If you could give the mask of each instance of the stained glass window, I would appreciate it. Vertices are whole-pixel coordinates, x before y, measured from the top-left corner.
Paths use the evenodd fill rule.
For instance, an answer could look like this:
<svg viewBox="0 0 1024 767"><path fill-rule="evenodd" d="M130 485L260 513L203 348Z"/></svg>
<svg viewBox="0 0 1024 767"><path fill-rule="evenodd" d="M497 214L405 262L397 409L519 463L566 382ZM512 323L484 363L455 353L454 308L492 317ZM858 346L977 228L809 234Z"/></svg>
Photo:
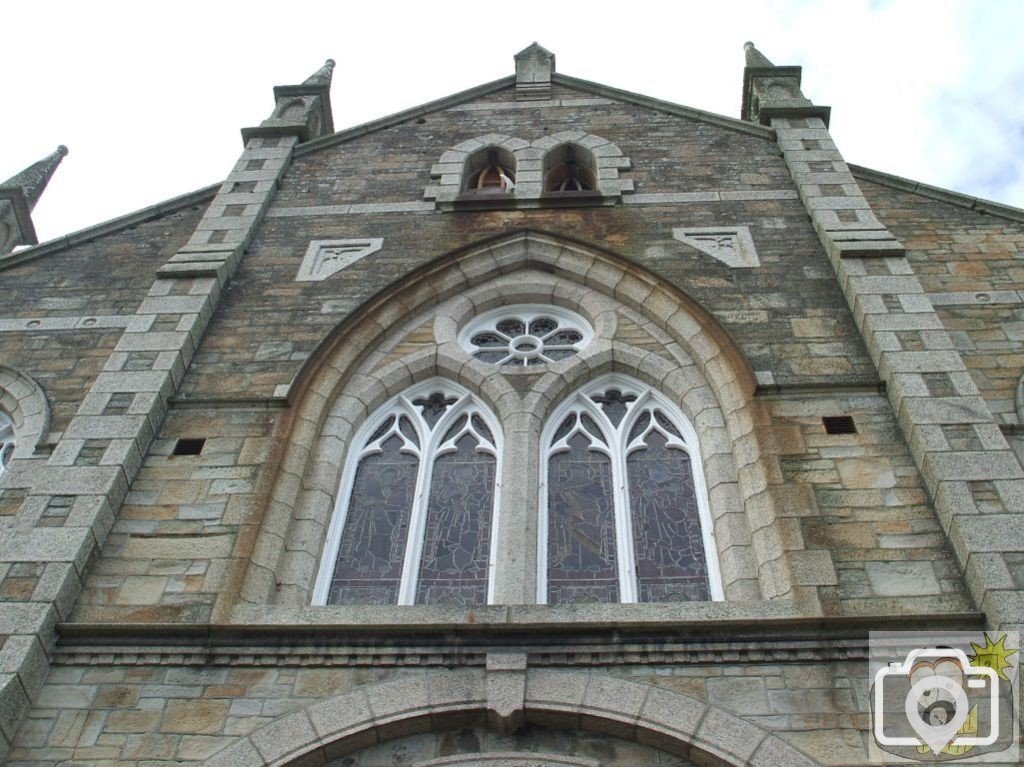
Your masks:
<svg viewBox="0 0 1024 767"><path fill-rule="evenodd" d="M555 412L547 437L542 518L546 537L542 539L539 599L550 604L584 602L647 602L696 601L722 597L695 432L679 411L662 395L624 376L608 376L586 387Z"/></svg>
<svg viewBox="0 0 1024 767"><path fill-rule="evenodd" d="M567 442L568 449L557 452L551 457L549 470L548 533L549 560L547 601L551 604L619 601L614 509L612 505L612 476L611 463L607 453L592 449L592 440L579 430Z"/></svg>
<svg viewBox="0 0 1024 767"><path fill-rule="evenodd" d="M499 458L494 436L498 431L491 416L471 394L451 383L436 378L396 398L380 409L363 430L367 437L356 440L342 482L338 510L333 521L314 598L318 604L446 604L466 606L487 604L491 588L491 552L496 523L494 515Z"/></svg>

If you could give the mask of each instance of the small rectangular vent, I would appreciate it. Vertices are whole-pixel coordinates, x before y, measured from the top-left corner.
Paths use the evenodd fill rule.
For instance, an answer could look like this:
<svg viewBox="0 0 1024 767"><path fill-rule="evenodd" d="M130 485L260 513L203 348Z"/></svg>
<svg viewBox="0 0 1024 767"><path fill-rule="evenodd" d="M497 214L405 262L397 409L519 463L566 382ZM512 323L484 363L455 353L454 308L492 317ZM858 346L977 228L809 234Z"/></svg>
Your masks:
<svg viewBox="0 0 1024 767"><path fill-rule="evenodd" d="M858 432L853 418L849 416L825 416L822 420L826 433L832 435L855 434Z"/></svg>
<svg viewBox="0 0 1024 767"><path fill-rule="evenodd" d="M205 444L205 438L184 438L177 441L173 450L172 454L176 456L191 456L200 455Z"/></svg>

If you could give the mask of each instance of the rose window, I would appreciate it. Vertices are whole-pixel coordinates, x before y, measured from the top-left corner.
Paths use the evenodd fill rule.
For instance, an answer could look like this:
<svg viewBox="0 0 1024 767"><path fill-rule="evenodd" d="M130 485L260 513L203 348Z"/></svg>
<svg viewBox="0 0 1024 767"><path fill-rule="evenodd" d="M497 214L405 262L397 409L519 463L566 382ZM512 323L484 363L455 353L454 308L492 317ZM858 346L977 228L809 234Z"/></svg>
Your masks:
<svg viewBox="0 0 1024 767"><path fill-rule="evenodd" d="M492 311L477 318L460 333L460 341L467 352L480 361L505 366L526 367L564 360L578 353L592 338L593 332L589 325L581 316L565 310L542 306L511 306Z"/></svg>

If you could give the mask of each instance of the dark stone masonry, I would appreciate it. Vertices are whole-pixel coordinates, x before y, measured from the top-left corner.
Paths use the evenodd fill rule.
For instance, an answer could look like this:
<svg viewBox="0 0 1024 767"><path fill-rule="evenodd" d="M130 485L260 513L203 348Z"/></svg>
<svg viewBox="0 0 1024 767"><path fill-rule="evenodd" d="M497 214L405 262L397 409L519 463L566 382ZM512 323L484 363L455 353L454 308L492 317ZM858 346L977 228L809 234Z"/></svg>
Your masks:
<svg viewBox="0 0 1024 767"><path fill-rule="evenodd" d="M0 186L0 761L21 766L613 767L870 765L869 631L1008 632L1024 630L1024 212L844 163L828 132L829 110L802 97L799 67L776 67L749 45L740 121L558 74L553 54L535 44L516 56L516 76L337 133L330 107L331 60L302 84L277 87L271 117L243 130L244 148L222 184L38 245L29 214L66 151L64 147Z"/></svg>

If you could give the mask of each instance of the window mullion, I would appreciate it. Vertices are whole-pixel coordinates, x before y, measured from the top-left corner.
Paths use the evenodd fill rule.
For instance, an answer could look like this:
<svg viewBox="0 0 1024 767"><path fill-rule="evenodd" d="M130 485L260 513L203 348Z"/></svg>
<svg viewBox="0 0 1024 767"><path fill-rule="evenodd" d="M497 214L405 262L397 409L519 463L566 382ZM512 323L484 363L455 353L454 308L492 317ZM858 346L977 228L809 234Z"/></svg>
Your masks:
<svg viewBox="0 0 1024 767"><path fill-rule="evenodd" d="M629 504L628 481L625 442L628 432L625 427L629 421L625 418L614 434L614 459L612 463L614 492L617 557L619 569L620 591L620 602L625 603L634 603L638 601L638 592L635 550Z"/></svg>
<svg viewBox="0 0 1024 767"><path fill-rule="evenodd" d="M439 431L430 432L429 427L418 417L421 434L426 435L421 453L417 474L416 487L409 522L403 566L398 595L398 605L414 605L418 581L419 567L422 550L430 483L439 435ZM418 414L416 408L411 409Z"/></svg>

